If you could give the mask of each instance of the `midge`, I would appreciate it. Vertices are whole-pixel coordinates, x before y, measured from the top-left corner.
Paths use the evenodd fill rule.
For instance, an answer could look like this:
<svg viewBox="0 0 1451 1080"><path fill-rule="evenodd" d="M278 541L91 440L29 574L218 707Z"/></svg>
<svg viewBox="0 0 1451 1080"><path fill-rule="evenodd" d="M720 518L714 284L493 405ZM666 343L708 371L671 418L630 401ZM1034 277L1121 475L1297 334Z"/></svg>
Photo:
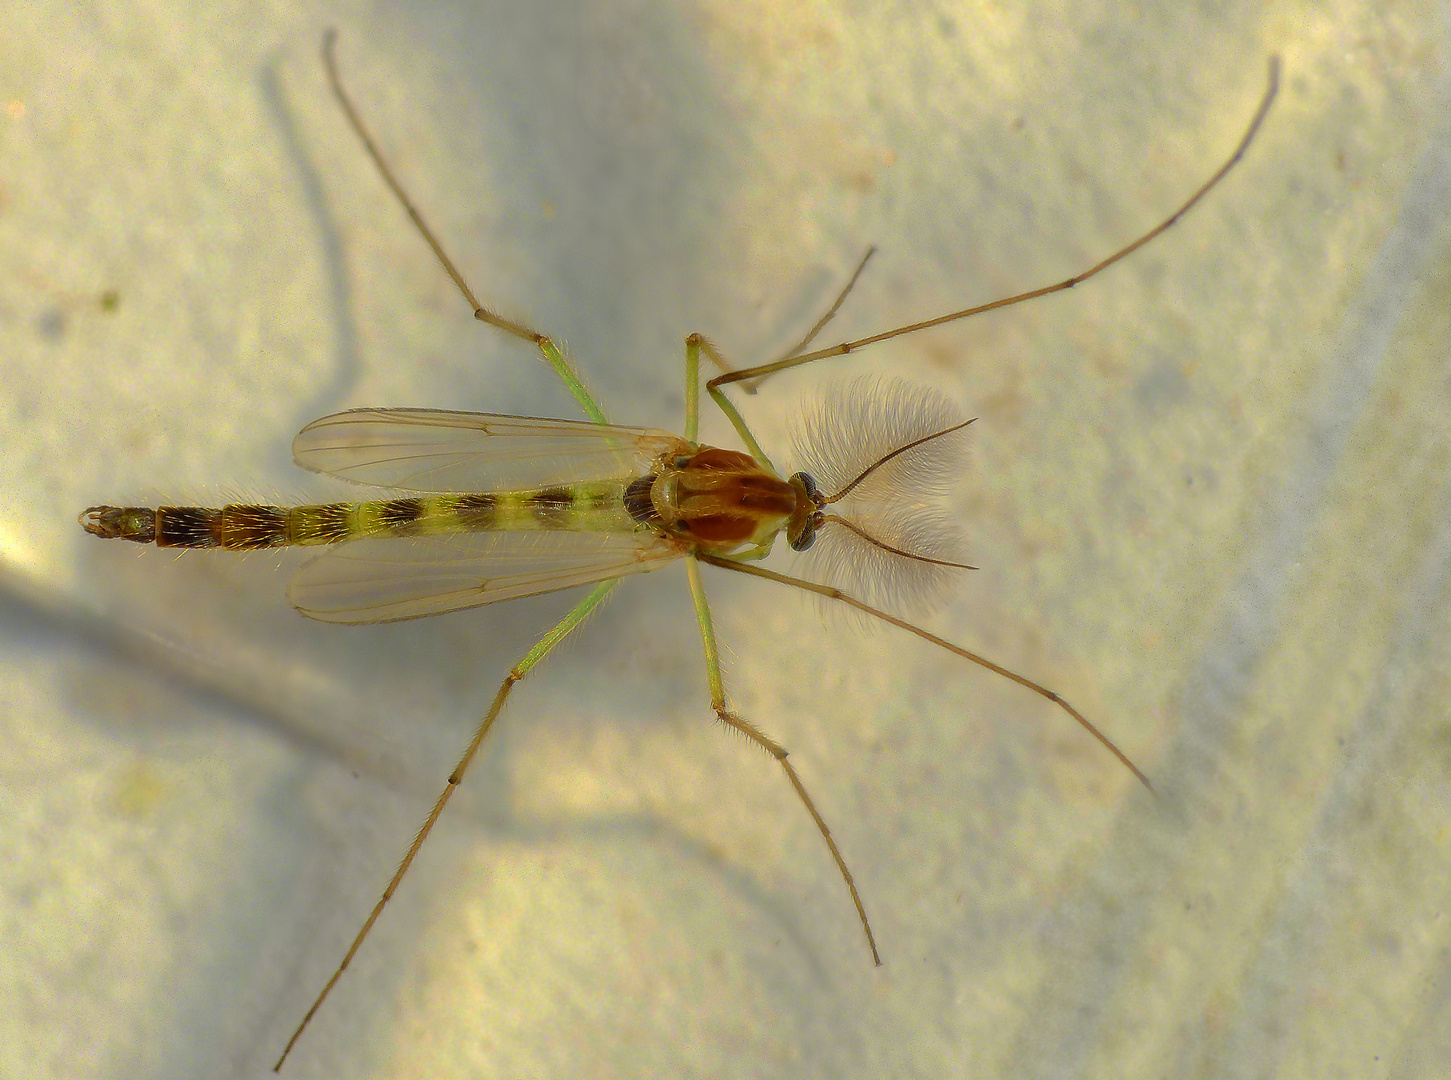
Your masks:
<svg viewBox="0 0 1451 1080"><path fill-rule="evenodd" d="M865 908L841 852L781 745L728 707L700 563L804 589L891 624L1026 688L1057 705L1152 790L1146 776L1082 714L1050 689L840 590L757 566L781 533L798 552L829 536L841 554L882 578L941 574L971 567L944 557L921 506L943 480L944 450L968 424L930 394L878 387L872 401L839 403L807 431L806 454L819 468L781 477L722 388L1072 287L1120 260L1173 225L1242 158L1278 90L1278 60L1270 60L1267 91L1239 143L1221 167L1167 219L1111 256L1065 281L826 348L808 348L854 286L866 257L829 310L796 348L773 362L734 371L699 333L685 339L685 434L611 425L551 338L482 306L389 168L341 84L330 31L322 46L332 90L377 169L479 319L535 346L579 403L589 420L570 421L423 409L359 409L325 417L304 427L292 445L298 465L346 480L415 493L376 500L306 506L90 507L79 519L91 535L180 548L254 549L294 545L330 547L296 572L288 596L302 614L327 622L360 624L414 618L578 586L593 586L587 595L511 669L400 865L345 954L288 1041L273 1069L278 1070L359 949L467 770L512 689L603 601L624 577L683 559L701 633L712 708L718 719L773 756L819 830L855 906L874 963L881 963ZM746 452L698 445L700 356L722 369L705 390L735 428Z"/></svg>

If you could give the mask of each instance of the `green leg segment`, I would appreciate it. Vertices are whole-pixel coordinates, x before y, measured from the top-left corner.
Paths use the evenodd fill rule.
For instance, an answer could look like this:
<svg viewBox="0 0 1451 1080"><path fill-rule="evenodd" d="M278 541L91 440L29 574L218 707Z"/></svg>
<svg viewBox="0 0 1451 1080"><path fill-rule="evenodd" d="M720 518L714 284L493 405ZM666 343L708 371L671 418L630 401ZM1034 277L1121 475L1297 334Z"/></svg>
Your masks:
<svg viewBox="0 0 1451 1080"><path fill-rule="evenodd" d="M349 965L399 885L463 777L500 712L511 690L570 633L580 625L609 595L620 582L616 579L600 583L567 615L539 641L509 673L498 690L490 707L402 860L400 865L353 941L340 964L319 994L288 1042L274 1068L277 1072L295 1044Z"/></svg>
<svg viewBox="0 0 1451 1080"><path fill-rule="evenodd" d="M596 424L607 424L608 420L599 406L588 392L579 376L567 359L550 338L543 335L535 335L535 340L544 357L572 395L580 405L588 418Z"/></svg>
<svg viewBox="0 0 1451 1080"><path fill-rule="evenodd" d="M730 421L748 450L759 464L773 472L774 468L751 433L744 419L719 387L726 383L732 383L746 393L755 394L759 380L752 377L752 372L777 370L771 365L764 365L742 371L734 370L710 341L700 334L691 334L686 342L686 439L696 442L698 423L698 373L700 352L704 352L722 373L707 384L707 389L716 405ZM869 248L831 306L798 344L780 360L787 361L799 356L833 318L855 285L876 248Z"/></svg>
<svg viewBox="0 0 1451 1080"><path fill-rule="evenodd" d="M691 334L686 340L686 438L694 443L698 424L698 379L699 357L703 351L722 371L731 372L730 368L710 341L699 334ZM751 432L744 419L733 404L715 385L723 376L707 382L707 389L716 405L732 424L747 450L758 463L768 470L775 471L770 461Z"/></svg>
<svg viewBox="0 0 1451 1080"><path fill-rule="evenodd" d="M697 334L692 334L686 338L685 365L685 409L684 438L691 443L696 443L698 439L699 417L699 359L703 338Z"/></svg>
<svg viewBox="0 0 1451 1080"><path fill-rule="evenodd" d="M439 261L445 271L471 306L478 320L536 345L592 422L604 424L608 422L602 411L584 387L578 375L551 339L524 324L497 314L481 305L436 234L391 169L344 87L337 67L335 54L336 32L329 29L323 40L323 61L333 90L350 124L379 173Z"/></svg>
<svg viewBox="0 0 1451 1080"><path fill-rule="evenodd" d="M770 754L783 768L791 785L818 828L848 889L868 942L874 964L880 967L881 961L863 904L851 874L823 818L816 808L793 766L789 763L787 750L765 734L753 724L727 709L718 651L712 620L697 561L694 557L686 558L686 569L703 642L712 707L722 723L738 732Z"/></svg>

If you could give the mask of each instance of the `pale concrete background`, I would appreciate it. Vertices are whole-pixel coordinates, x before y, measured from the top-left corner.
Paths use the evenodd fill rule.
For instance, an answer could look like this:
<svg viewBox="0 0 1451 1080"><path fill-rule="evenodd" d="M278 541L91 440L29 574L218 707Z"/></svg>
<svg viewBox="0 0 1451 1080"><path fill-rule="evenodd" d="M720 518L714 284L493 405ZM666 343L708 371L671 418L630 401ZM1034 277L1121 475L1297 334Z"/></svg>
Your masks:
<svg viewBox="0 0 1451 1080"><path fill-rule="evenodd" d="M614 419L679 428L681 338L698 328L742 360L770 354L807 326L868 242L882 250L830 336L869 332L1065 277L1148 227L1192 190L1233 146L1262 92L1266 56L1284 59L1282 98L1243 166L1176 230L1084 288L783 378L747 408L767 446L782 447L801 402L834 375L889 372L939 388L976 416L970 472L952 499L980 569L929 626L1055 687L1111 732L1163 790L1158 803L1048 704L893 631L862 633L785 591L708 574L736 704L787 744L855 870L887 963L875 971L821 841L773 766L712 727L681 570L636 580L519 694L419 866L287 1067L291 1077L1432 1077L1451 1069L1451 815L1448 647L1451 109L1445 8L1364 4L697 3L472 4L8 5L0 16L0 222L4 525L0 529L0 1076L193 1078L261 1075L355 931L507 667L571 600L564 596L395 627L353 630L307 623L283 599L292 556L171 555L84 537L74 515L92 502L312 497L328 490L290 465L293 431L335 408L387 404L575 415L530 352L477 326L372 172L326 89L316 43L332 21L347 78L390 156L481 294L565 340Z"/></svg>

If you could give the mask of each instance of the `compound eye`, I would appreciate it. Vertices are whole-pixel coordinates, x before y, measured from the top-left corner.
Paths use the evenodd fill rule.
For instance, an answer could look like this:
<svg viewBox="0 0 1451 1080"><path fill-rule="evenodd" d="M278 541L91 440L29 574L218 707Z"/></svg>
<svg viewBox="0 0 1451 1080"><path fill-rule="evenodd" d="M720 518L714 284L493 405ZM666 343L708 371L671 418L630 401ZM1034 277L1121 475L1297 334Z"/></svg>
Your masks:
<svg viewBox="0 0 1451 1080"><path fill-rule="evenodd" d="M813 503L818 503L819 487L816 481L808 473L799 472L790 477L791 482L799 483L805 494Z"/></svg>
<svg viewBox="0 0 1451 1080"><path fill-rule="evenodd" d="M812 515L806 519L799 534L794 537L788 537L789 546L795 551L801 552L810 548L815 541L817 529L823 520L819 512Z"/></svg>

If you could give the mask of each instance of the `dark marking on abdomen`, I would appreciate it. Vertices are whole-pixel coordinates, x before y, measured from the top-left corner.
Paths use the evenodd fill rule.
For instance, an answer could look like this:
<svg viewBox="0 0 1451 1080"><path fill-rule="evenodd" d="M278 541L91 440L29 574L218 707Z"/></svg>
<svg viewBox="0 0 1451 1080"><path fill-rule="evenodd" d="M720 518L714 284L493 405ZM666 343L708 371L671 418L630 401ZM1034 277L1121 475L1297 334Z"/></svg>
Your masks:
<svg viewBox="0 0 1451 1080"><path fill-rule="evenodd" d="M390 535L402 537L416 535L421 529L419 524L426 512L426 505L423 499L408 497L384 501L378 505L378 525Z"/></svg>
<svg viewBox="0 0 1451 1080"><path fill-rule="evenodd" d="M466 530L485 531L493 528L496 522L498 499L496 495L488 493L458 495L455 512L456 518Z"/></svg>
<svg viewBox="0 0 1451 1080"><path fill-rule="evenodd" d="M574 505L573 493L566 487L559 486L542 489L534 493L527 499L526 504L542 527L548 529L566 528L570 522L570 513Z"/></svg>
<svg viewBox="0 0 1451 1080"><path fill-rule="evenodd" d="M280 507L250 504L233 504L222 507L219 521L214 527L214 534L220 546L230 549L243 550L283 546L288 543L288 510Z"/></svg>
<svg viewBox="0 0 1451 1080"><path fill-rule="evenodd" d="M642 524L651 524L659 521L651 496L651 490L657 477L652 474L634 480L626 487L624 495L624 508L632 520Z"/></svg>
<svg viewBox="0 0 1451 1080"><path fill-rule="evenodd" d="M155 541L158 547L207 548L220 546L214 527L221 514L219 509L198 507L164 507L157 508L155 516Z"/></svg>

